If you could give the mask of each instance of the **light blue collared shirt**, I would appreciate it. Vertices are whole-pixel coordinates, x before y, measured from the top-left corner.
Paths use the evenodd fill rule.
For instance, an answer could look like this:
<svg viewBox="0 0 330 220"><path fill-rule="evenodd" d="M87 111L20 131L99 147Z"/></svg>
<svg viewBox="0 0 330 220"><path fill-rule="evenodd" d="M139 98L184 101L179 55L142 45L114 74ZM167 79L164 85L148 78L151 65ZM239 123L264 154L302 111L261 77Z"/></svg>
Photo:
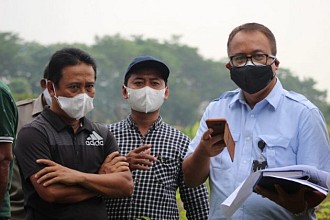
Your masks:
<svg viewBox="0 0 330 220"><path fill-rule="evenodd" d="M310 165L322 170L330 172L330 152L328 134L324 118L318 108L309 101L302 95L284 89L277 78L277 83L269 95L263 100L257 103L252 110L245 101L242 93L240 89L224 93L220 98L211 102L206 109L200 122L200 126L195 137L189 145L189 149L186 156L191 155L199 143L202 135L207 129L205 121L208 118L226 118L235 143L235 153L234 162L231 161L229 154L226 148L218 155L211 158L210 171L210 187L211 191L209 219L224 219L220 205L239 185L251 172L253 160L258 160L261 156L261 151L256 144L262 139L266 145L263 152L268 164L268 168L279 167L300 164ZM309 210L308 215L297 217L270 200L253 193L234 214L232 219L247 219L251 220L258 219L316 219L314 210Z"/></svg>

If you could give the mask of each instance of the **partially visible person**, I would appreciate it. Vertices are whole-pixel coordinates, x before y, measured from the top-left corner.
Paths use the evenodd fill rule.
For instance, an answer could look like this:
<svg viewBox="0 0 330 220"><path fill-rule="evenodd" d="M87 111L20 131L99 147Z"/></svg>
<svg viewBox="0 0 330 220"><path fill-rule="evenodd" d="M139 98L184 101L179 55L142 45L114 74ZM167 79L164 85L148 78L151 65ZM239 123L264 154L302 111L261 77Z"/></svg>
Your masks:
<svg viewBox="0 0 330 220"><path fill-rule="evenodd" d="M192 141L183 164L184 176L187 185L193 187L205 182L208 177L210 182L210 214L209 219L226 219L219 206L251 173L264 168L274 168L295 165L308 165L324 171L330 172L330 152L327 127L323 116L319 109L302 95L294 92L285 90L276 75L279 67L279 62L276 56L277 50L275 37L271 31L262 24L254 23L248 23L237 27L230 33L227 44L227 49L229 61L226 66L229 70L231 78L240 89L226 92L209 104L204 113L195 137ZM258 194L252 193L242 205L234 214L232 219L287 219L316 219L315 208L308 206L305 197L305 187L296 193L288 194L280 187L276 187L277 192L266 198L260 195L270 195L259 186L255 189ZM235 143L235 150L234 161L231 160L229 153L223 142L223 135L212 136L212 129L208 129L205 121L209 118L226 118Z"/></svg>
<svg viewBox="0 0 330 220"><path fill-rule="evenodd" d="M77 48L65 48L54 52L48 64L48 75L47 88L52 98L51 107L45 109L30 123L22 127L17 136L17 145L15 151L22 178L23 189L25 196L26 219L52 219L56 220L65 219L90 219L103 220L107 218L106 209L103 196L114 197L122 197L131 195L133 190L132 177L125 157L119 155L118 146L112 134L105 125L92 122L84 116L93 109L93 99L95 95L96 64L93 58L87 53ZM115 172L100 174L101 165L105 160L109 160Z"/></svg>
<svg viewBox="0 0 330 220"><path fill-rule="evenodd" d="M10 219L11 215L10 210L10 199L9 192L11 183L13 163L13 150L15 143L15 139L17 127L18 119L18 114L16 105L11 93L7 85L0 81L0 107L1 111L0 116L0 220Z"/></svg>
<svg viewBox="0 0 330 220"><path fill-rule="evenodd" d="M206 187L204 184L195 188L187 188L183 180L182 162L187 150L190 141L188 137L178 130L164 122L160 114L160 110L163 103L169 96L169 87L167 83L169 75L169 68L161 61L151 56L138 56L129 65L124 77L124 83L122 87L122 97L127 100L131 106L131 112L125 120L109 125L109 128L114 135L118 143L120 151L126 157L133 175L134 183L134 192L132 196L128 198L120 198L116 199L108 198L106 202L108 214L108 219L118 220L137 219L179 219L178 206L176 198L176 191L179 190L184 209L186 210L186 215L189 220L195 219L196 220L207 219L208 215L208 195Z"/></svg>
<svg viewBox="0 0 330 220"><path fill-rule="evenodd" d="M43 77L40 81L40 85L43 91L36 99L28 99L17 101L16 103L18 110L19 118L17 131L18 133L22 126L26 124L31 122L36 116L38 116L46 105L51 106L51 97L49 93L47 88L47 84L48 66L45 66ZM18 167L16 158L14 156L14 164L12 182L10 192L11 219L12 220L25 220L26 212L24 208L24 194L22 189L22 185L21 178Z"/></svg>

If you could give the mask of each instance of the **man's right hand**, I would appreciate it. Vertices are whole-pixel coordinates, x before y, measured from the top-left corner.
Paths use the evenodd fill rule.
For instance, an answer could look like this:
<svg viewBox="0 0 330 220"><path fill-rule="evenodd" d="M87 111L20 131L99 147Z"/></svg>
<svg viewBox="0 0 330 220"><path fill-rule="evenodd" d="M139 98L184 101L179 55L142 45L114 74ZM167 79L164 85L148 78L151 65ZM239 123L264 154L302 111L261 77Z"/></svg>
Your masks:
<svg viewBox="0 0 330 220"><path fill-rule="evenodd" d="M129 164L129 168L132 170L148 170L153 164L157 159L156 157L150 155L151 150L151 146L150 144L146 144L146 145L141 146L133 150L132 150L126 155L127 161Z"/></svg>
<svg viewBox="0 0 330 220"><path fill-rule="evenodd" d="M208 129L202 136L201 140L198 147L199 154L203 154L201 156L213 157L217 155L222 152L225 147L225 143L223 141L223 134L220 134L215 136L211 136L211 135L213 131L212 129Z"/></svg>

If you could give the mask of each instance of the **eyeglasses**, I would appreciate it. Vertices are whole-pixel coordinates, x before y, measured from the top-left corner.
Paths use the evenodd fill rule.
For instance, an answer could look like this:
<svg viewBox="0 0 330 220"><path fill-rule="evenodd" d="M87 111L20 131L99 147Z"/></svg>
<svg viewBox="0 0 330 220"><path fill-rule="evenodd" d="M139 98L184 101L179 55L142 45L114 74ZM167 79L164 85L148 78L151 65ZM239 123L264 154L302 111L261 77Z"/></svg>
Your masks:
<svg viewBox="0 0 330 220"><path fill-rule="evenodd" d="M274 63L276 59L276 57L272 55L266 54L261 54L258 53L250 55L249 56L245 54L241 54L235 55L230 57L230 62L232 66L237 67L241 67L246 65L249 59L251 60L252 64L256 66L265 65L270 65Z"/></svg>

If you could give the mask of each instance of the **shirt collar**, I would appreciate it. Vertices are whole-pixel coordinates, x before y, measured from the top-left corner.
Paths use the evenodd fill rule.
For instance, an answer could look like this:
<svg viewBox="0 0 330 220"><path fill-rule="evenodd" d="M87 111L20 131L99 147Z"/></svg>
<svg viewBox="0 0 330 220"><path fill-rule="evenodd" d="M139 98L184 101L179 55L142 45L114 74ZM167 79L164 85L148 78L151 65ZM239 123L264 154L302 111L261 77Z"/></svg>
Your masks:
<svg viewBox="0 0 330 220"><path fill-rule="evenodd" d="M267 101L275 110L278 106L280 101L281 96L285 93L285 91L279 79L277 77L276 81L277 80L275 85L271 92L268 95L263 101ZM230 108L233 107L238 104L246 104L245 97L244 99L243 91L240 89L239 89L240 91L234 95L232 100L229 105Z"/></svg>
<svg viewBox="0 0 330 220"><path fill-rule="evenodd" d="M68 127L72 128L71 127L71 125L67 124L61 117L47 107L45 107L41 114L58 132ZM85 129L91 132L92 132L92 122L88 119L85 117L81 119L80 120L80 125L81 125L79 130L83 130Z"/></svg>
<svg viewBox="0 0 330 220"><path fill-rule="evenodd" d="M235 105L239 105L241 102L241 104L246 103L244 99L243 94L241 89L236 89L235 91L237 92L234 94L232 99L230 103L229 104L229 108L231 108L235 106Z"/></svg>
<svg viewBox="0 0 330 220"><path fill-rule="evenodd" d="M276 110L279 104L282 94L284 94L284 90L282 85L278 78L276 79L276 83L273 89L272 90L265 99L274 109L275 110Z"/></svg>
<svg viewBox="0 0 330 220"><path fill-rule="evenodd" d="M32 115L34 117L42 112L43 108L44 108L42 102L42 94L40 94L35 100L33 104Z"/></svg>
<svg viewBox="0 0 330 220"><path fill-rule="evenodd" d="M158 129L161 125L162 127L163 122L162 117L159 115L157 119L152 125L149 130L151 129L154 130ZM135 124L135 123L132 118L131 114L127 117L126 121L130 128L138 127Z"/></svg>

